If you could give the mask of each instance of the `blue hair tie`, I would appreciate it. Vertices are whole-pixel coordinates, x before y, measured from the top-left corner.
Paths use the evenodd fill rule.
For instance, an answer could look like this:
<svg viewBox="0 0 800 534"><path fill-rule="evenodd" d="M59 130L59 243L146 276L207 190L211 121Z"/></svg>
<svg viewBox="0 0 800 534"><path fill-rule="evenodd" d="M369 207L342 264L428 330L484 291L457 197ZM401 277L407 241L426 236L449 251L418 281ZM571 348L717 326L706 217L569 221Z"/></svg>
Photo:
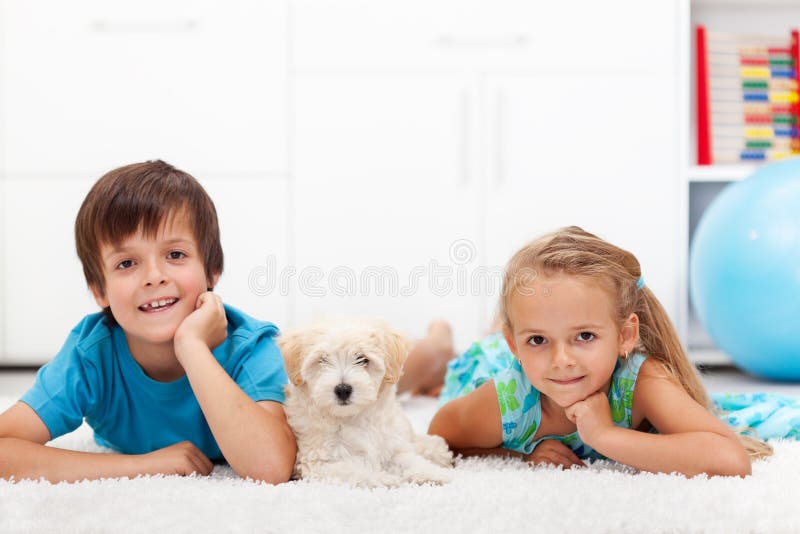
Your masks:
<svg viewBox="0 0 800 534"><path fill-rule="evenodd" d="M642 289L642 288L645 284L643 276L640 276L637 281L636 284L637 289Z"/></svg>

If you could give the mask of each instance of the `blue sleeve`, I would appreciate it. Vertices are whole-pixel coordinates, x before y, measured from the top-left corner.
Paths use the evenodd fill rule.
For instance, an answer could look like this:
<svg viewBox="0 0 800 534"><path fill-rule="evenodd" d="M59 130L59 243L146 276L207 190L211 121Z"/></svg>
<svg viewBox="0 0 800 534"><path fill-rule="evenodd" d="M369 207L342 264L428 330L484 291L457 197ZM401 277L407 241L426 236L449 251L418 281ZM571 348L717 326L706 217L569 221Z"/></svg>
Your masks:
<svg viewBox="0 0 800 534"><path fill-rule="evenodd" d="M73 431L81 425L88 409L95 404L90 385L93 381L86 376L86 368L91 366L85 366L78 349L79 333L77 328L71 332L64 345L55 358L39 370L34 385L19 399L34 410L48 428L51 439Z"/></svg>
<svg viewBox="0 0 800 534"><path fill-rule="evenodd" d="M248 346L247 353L243 357L237 373L232 377L240 388L252 399L257 402L266 400L284 403L284 387L288 380L279 348L270 334L261 336L255 343Z"/></svg>

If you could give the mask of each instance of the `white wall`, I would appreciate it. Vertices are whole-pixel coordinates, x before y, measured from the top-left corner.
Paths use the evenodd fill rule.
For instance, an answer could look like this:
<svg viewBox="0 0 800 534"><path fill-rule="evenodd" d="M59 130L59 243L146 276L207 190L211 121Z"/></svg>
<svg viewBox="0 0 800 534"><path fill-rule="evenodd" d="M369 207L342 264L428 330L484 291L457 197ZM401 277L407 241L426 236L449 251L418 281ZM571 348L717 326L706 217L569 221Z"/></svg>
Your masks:
<svg viewBox="0 0 800 534"><path fill-rule="evenodd" d="M94 310L73 249L71 227L82 196L103 172L126 163L160 157L198 177L218 204L227 268L218 290L227 301L284 328L303 324L319 314L379 314L418 337L432 316L452 320L460 349L483 332L492 316L498 291L471 285L487 271L495 276L513 250L543 231L575 222L631 249L641 258L647 280L676 320L681 312L680 275L682 165L680 159L681 37L683 0L541 3L518 0L392 0L152 1L123 4L96 0L2 0L0 67L0 192L3 196L0 223L0 364L47 362L80 316Z"/></svg>

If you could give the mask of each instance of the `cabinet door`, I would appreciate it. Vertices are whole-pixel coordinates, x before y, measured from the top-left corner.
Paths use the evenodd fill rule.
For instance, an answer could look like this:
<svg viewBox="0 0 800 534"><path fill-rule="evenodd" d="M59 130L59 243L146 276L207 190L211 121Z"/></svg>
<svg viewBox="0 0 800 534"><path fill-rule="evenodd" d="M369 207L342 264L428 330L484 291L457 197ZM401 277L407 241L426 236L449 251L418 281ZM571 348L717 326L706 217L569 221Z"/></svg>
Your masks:
<svg viewBox="0 0 800 534"><path fill-rule="evenodd" d="M678 44L680 12L672 1L641 2L614 0L603 3L595 19L583 17L576 30L590 23L603 28L601 54L615 60L607 63L599 57L580 63L551 64L543 61L541 71L520 76L488 76L486 94L488 145L487 241L489 264L504 264L519 247L545 232L567 225L577 225L633 252L641 262L646 283L654 290L674 320L678 317L680 259L676 253L682 240L680 219L681 177L679 134L681 123L677 97L685 90L677 77L682 47ZM556 9L548 24L562 32L570 27L569 2ZM573 56L576 48L589 49L593 44L582 39L563 44Z"/></svg>
<svg viewBox="0 0 800 534"><path fill-rule="evenodd" d="M481 292L469 286L482 257L482 244L479 240L481 221L475 140L474 108L477 104L471 81L456 77L394 75L374 76L354 75L340 76L299 75L295 81L296 101L294 152L296 185L294 190L297 282L296 321L301 324L319 315L380 315L417 337L423 334L430 318L443 317L452 320L459 343L465 343L476 335L484 319L480 315Z"/></svg>
<svg viewBox="0 0 800 534"><path fill-rule="evenodd" d="M215 203L219 220L224 259L223 273L215 290L224 301L259 319L272 322L283 329L287 325L290 297L287 287L280 287L279 273L288 265L287 249L288 235L288 183L287 179L263 178L203 180L203 185Z"/></svg>
<svg viewBox="0 0 800 534"><path fill-rule="evenodd" d="M8 303L5 290L6 290L7 268L5 261L0 260L0 365L4 365L6 358L5 334L7 326L6 318L8 307ZM0 252L5 258L6 254L6 226L7 222L5 216L0 216ZM2 206L5 214L6 205L5 204L7 196L6 187L6 182L4 178L0 178L0 206ZM2 157L2 149L0 146L0 157ZM0 88L0 98L3 92Z"/></svg>
<svg viewBox="0 0 800 534"><path fill-rule="evenodd" d="M653 289L674 319L677 311L678 263L675 253L679 244L679 170L677 152L676 90L669 77L675 69L669 60L639 72L586 75L545 74L538 76L492 78L487 85L490 112L489 181L487 236L489 262L503 264L520 246L544 233L569 224L579 226L633 252L641 262L646 283Z"/></svg>
<svg viewBox="0 0 800 534"><path fill-rule="evenodd" d="M55 355L71 330L85 315L99 310L86 284L82 269L75 250L74 221L80 205L94 181L87 179L32 177L18 178L11 176L5 180L5 196L3 200L3 221L5 249L3 254L4 274L2 293L6 310L4 363L28 365L44 364Z"/></svg>
<svg viewBox="0 0 800 534"><path fill-rule="evenodd" d="M75 251L73 225L79 206L92 184L91 180L32 178L12 179L5 182L7 195L3 206L5 235L3 294L6 313L5 319L6 343L3 352L5 363L39 365L53 357L71 329L85 314L100 311L86 286L81 266ZM225 301L255 317L282 325L286 322L289 296L278 287L268 286L277 277L264 270L286 263L287 236L286 179L223 179L204 180L204 186L214 201L218 212L225 262L224 271L216 290Z"/></svg>
<svg viewBox="0 0 800 534"><path fill-rule="evenodd" d="M456 73L468 71L495 72L539 72L552 69L570 72L625 70L633 63L649 62L650 52L639 45L652 38L652 24L659 24L662 17L672 17L676 6L674 0L602 0L571 0L567 2L535 2L525 0L293 0L293 56L296 68L304 72L393 72Z"/></svg>
<svg viewBox="0 0 800 534"><path fill-rule="evenodd" d="M285 173L287 168L286 143L287 109L287 7L285 1L232 0L228 2L158 1L129 2L33 0L6 2L1 24L4 37L4 66L1 77L5 86L3 130L6 141L6 169L12 174L95 175L125 163L160 158L196 174L266 171Z"/></svg>

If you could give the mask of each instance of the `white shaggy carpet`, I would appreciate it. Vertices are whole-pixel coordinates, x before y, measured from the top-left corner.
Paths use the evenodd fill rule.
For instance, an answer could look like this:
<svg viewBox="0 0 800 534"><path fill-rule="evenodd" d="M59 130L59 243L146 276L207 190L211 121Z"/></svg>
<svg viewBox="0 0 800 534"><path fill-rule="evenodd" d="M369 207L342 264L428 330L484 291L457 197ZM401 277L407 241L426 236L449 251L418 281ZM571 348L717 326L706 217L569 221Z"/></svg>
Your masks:
<svg viewBox="0 0 800 534"><path fill-rule="evenodd" d="M106 480L73 484L24 481L15 484L0 480L0 533L33 532L318 532L322 533L399 532L679 532L800 532L800 442L774 442L775 456L755 464L751 478L686 478L674 475L639 474L609 463L597 463L587 468L564 471L548 468L534 469L521 462L494 458L458 460L452 483L444 486L407 486L395 489L364 490L329 484L298 482L272 486L241 480L227 467L216 467L210 477L140 477L133 480ZM423 431L437 404L432 399L405 399L406 409L417 429ZM52 444L78 450L98 450L86 426ZM14 399L0 398L0 411L10 405Z"/></svg>

